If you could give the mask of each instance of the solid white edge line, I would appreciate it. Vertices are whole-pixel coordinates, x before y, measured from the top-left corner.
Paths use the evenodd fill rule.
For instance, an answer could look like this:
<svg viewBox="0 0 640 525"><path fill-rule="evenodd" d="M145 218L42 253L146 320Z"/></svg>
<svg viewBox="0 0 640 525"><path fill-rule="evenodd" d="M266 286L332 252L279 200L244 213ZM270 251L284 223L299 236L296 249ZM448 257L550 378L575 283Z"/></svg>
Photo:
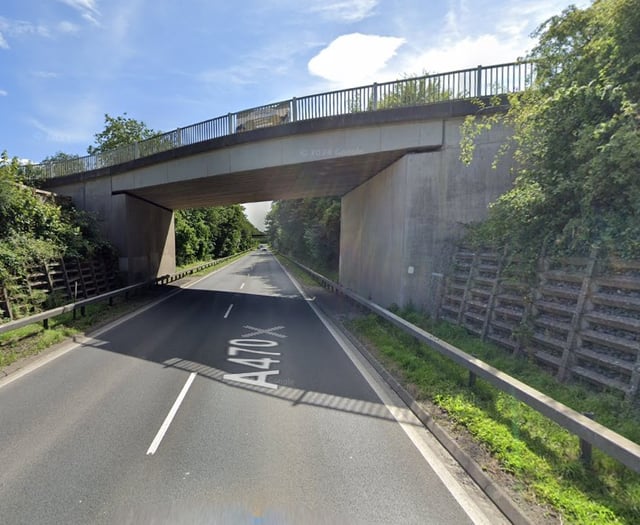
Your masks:
<svg viewBox="0 0 640 525"><path fill-rule="evenodd" d="M228 318L231 311L234 305L232 304L231 303L227 310L223 318L226 319Z"/></svg>
<svg viewBox="0 0 640 525"><path fill-rule="evenodd" d="M186 382L165 419L146 453L148 455L153 455L157 450L164 436L176 414L197 374L196 372L192 372L189 376Z"/></svg>
<svg viewBox="0 0 640 525"><path fill-rule="evenodd" d="M5 377L0 380L0 389L32 372L67 353L86 344L90 344L95 338L146 311L158 305L179 293L197 284L203 280L245 259L242 257L225 266L207 274L196 280L179 287L176 290L161 298L121 317L95 331L85 336L81 335L75 337L82 340L78 342L74 341L73 342L63 343L63 347L44 356Z"/></svg>
<svg viewBox="0 0 640 525"><path fill-rule="evenodd" d="M445 487L451 494L474 524L481 525L492 525L493 521L482 511L453 476L446 467L419 435L415 427L425 429L423 425L409 408L402 409L393 403L388 387L382 378L380 378L373 368L368 369L358 356L358 350L337 331L326 317L305 293L294 278L275 256L276 260L305 301L320 320L380 399L428 464L440 479ZM404 404L400 399L399 403ZM374 373L378 378L374 378Z"/></svg>

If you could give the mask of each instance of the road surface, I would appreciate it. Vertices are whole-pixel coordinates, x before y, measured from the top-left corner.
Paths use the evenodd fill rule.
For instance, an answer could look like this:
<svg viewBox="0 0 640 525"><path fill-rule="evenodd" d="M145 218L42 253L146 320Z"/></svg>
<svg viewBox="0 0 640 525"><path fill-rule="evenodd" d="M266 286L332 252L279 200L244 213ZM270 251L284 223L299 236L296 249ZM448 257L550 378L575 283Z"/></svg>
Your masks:
<svg viewBox="0 0 640 525"><path fill-rule="evenodd" d="M425 430L347 342L329 330L310 299L304 298L271 254L257 251L151 306L100 331L79 344L67 345L32 368L0 381L0 522L4 524L171 523L287 523L500 524L505 519L462 474Z"/></svg>

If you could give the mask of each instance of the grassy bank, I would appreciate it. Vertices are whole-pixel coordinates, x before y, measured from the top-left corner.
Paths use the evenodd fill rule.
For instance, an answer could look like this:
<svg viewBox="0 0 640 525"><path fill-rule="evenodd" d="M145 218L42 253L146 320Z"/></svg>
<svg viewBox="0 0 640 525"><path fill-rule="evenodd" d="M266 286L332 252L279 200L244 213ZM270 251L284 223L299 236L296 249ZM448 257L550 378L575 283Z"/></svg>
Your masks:
<svg viewBox="0 0 640 525"><path fill-rule="evenodd" d="M499 461L502 469L513 475L525 494L556 509L564 522L584 524L640 523L640 476L595 449L592 466L586 466L581 462L579 439L520 402L479 379L471 389L468 385L468 372L464 369L375 316L371 315L350 322L349 327L357 336L374 348L383 363L397 372L420 400L426 400L438 406L452 422L463 427L489 450ZM596 392L583 385L561 385L533 364L521 359L510 358L502 349L482 342L459 327L443 322L434 322L414 311L406 310L397 313L438 337L487 362L578 411L594 413L596 420L635 441L640 441L640 421L638 409L625 402L617 392Z"/></svg>

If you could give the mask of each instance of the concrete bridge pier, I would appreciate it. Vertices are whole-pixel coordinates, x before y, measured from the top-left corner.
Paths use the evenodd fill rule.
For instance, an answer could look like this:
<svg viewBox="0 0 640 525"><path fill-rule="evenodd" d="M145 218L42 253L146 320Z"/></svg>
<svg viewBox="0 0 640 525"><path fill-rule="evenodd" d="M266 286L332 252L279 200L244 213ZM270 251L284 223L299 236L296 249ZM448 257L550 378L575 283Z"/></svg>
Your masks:
<svg viewBox="0 0 640 525"><path fill-rule="evenodd" d="M439 303L439 290L453 250L465 231L464 225L482 220L487 216L489 204L512 187L511 157L501 158L495 169L491 167L494 156L512 133L499 125L477 138L474 160L469 167L460 162L460 119L445 120L443 147L437 151L407 154L376 175L342 197L340 256L340 283L383 306L412 304L433 314Z"/></svg>
<svg viewBox="0 0 640 525"><path fill-rule="evenodd" d="M174 215L173 211L129 195L112 195L113 205L117 208L116 229L111 226L110 238L118 250L119 254L119 270L126 275L130 283L138 282L147 278L176 273L175 256L175 238Z"/></svg>
<svg viewBox="0 0 640 525"><path fill-rule="evenodd" d="M142 199L123 193L113 195L111 177L91 179L83 183L57 187L56 191L61 194L71 196L75 206L92 214L97 218L101 232L117 250L119 255L119 269L128 283L134 283L152 277L175 272L175 235L173 211Z"/></svg>

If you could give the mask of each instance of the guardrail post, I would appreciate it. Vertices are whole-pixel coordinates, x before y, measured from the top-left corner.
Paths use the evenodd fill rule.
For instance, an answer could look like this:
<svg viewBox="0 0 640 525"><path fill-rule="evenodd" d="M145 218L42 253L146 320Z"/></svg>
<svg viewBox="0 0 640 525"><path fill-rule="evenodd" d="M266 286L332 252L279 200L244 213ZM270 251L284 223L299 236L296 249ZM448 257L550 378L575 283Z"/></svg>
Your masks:
<svg viewBox="0 0 640 525"><path fill-rule="evenodd" d="M294 97L291 100L291 121L295 123L298 119L297 110L297 99L298 98Z"/></svg>
<svg viewBox="0 0 640 525"><path fill-rule="evenodd" d="M580 445L581 453L580 458L582 462L586 467L590 467L592 464L592 444L586 441L582 438L580 438ZM596 419L594 413L590 412L585 412L582 414L592 420Z"/></svg>
<svg viewBox="0 0 640 525"><path fill-rule="evenodd" d="M49 319L44 319L43 322L43 328L46 330L50 329L49 328Z"/></svg>
<svg viewBox="0 0 640 525"><path fill-rule="evenodd" d="M482 65L478 65L477 67L476 76L476 97L481 97L482 95Z"/></svg>
<svg viewBox="0 0 640 525"><path fill-rule="evenodd" d="M372 110L377 110L378 100L378 85L377 83L373 83L372 88Z"/></svg>

